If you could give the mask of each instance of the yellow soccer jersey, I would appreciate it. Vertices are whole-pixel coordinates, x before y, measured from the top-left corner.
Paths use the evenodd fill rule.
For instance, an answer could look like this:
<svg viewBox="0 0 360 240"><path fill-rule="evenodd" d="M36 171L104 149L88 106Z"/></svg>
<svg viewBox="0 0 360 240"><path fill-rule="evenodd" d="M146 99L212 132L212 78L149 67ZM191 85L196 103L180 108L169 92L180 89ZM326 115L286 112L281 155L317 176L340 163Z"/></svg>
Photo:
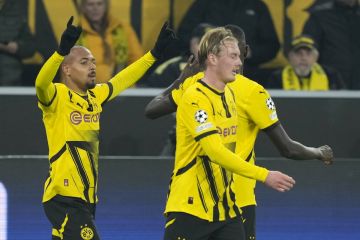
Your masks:
<svg viewBox="0 0 360 240"><path fill-rule="evenodd" d="M150 52L117 74L106 84L99 84L82 96L71 90L66 85L59 83L53 85L52 80L64 58L55 52L46 62L39 73L36 80L36 89L39 100L39 107L43 113L43 120L45 127L48 141L50 168L49 176L45 183L44 188L43 202L46 202L58 194L64 196L77 197L91 203L97 202L98 161L99 132L100 128L99 122L103 104L116 97L119 93L135 83L151 66L156 61Z"/></svg>
<svg viewBox="0 0 360 240"><path fill-rule="evenodd" d="M181 83L177 89L173 89L170 94L169 97L170 97L170 101L174 103L177 106L186 90L200 79L201 79L204 77L204 73L202 72L200 72L196 74L185 79L183 83Z"/></svg>
<svg viewBox="0 0 360 240"><path fill-rule="evenodd" d="M55 84L56 88L55 96L50 104L45 105L39 102L39 106L43 112L43 120L45 127L48 141L50 165L50 175L45 183L44 190L43 202L47 201L57 194L68 196L81 198L88 202L93 203L97 201L96 193L97 189L98 163L99 123L102 106L110 96L111 83L98 85L93 89L88 91L87 96L81 96L67 88L64 84Z"/></svg>
<svg viewBox="0 0 360 240"><path fill-rule="evenodd" d="M172 212L184 212L209 221L221 221L239 215L239 210L235 203L235 196L231 186L233 182L233 174L217 164L213 163L200 147L199 140L212 134L220 134L223 144L234 153L237 129L237 113L233 95L231 91L228 87L221 93L213 89L202 81L198 81L189 87L181 99L176 115L177 121L176 125L177 143L174 170L171 179L165 213Z"/></svg>
<svg viewBox="0 0 360 240"><path fill-rule="evenodd" d="M236 145L236 153L251 163L255 165L255 156L254 147L258 132L267 128L273 126L279 122L276 111L275 105L269 93L262 86L251 80L241 75L236 75L236 80L228 85L234 92L238 115L238 127ZM256 184L256 180L236 175L235 176L235 187L237 192L237 205L240 207L256 204L254 189ZM199 72L199 73L186 79L180 86L178 89L174 89L171 93L171 98L176 105L180 102L182 96L187 89L197 81L203 77L203 72Z"/></svg>
<svg viewBox="0 0 360 240"><path fill-rule="evenodd" d="M277 115L275 105L268 92L262 86L251 80L241 75L237 75L236 80L228 85L233 90L237 107L238 119L238 129L236 145L236 152L241 157L251 163L255 164L255 158L254 147L259 129L264 130L275 125L279 122ZM241 207L256 204L254 190L256 184L255 180L238 175L234 175L237 205Z"/></svg>

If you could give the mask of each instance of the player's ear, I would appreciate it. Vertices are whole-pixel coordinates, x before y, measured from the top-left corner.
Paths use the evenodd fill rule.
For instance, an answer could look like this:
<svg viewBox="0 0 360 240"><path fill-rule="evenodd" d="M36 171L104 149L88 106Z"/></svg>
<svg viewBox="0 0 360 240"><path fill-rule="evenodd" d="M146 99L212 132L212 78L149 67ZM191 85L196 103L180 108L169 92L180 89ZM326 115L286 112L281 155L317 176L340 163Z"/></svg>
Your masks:
<svg viewBox="0 0 360 240"><path fill-rule="evenodd" d="M69 76L70 74L70 69L68 64L62 64L61 67L61 69L63 73L65 76Z"/></svg>
<svg viewBox="0 0 360 240"><path fill-rule="evenodd" d="M208 56L208 61L210 64L211 65L215 65L217 61L216 55L212 53L209 53Z"/></svg>

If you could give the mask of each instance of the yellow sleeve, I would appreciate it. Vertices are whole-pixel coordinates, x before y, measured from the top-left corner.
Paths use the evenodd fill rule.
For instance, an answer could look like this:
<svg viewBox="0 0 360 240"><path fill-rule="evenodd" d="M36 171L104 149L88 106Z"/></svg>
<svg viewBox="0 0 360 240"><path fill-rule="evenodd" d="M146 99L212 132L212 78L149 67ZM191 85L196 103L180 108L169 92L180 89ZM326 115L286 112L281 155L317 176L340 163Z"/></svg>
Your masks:
<svg viewBox="0 0 360 240"><path fill-rule="evenodd" d="M183 83L181 83L179 87L171 91L170 96L171 99L175 105L178 105L183 95L187 89L199 80L203 78L204 74L203 72L200 72L186 79L185 79Z"/></svg>
<svg viewBox="0 0 360 240"><path fill-rule="evenodd" d="M56 51L45 63L38 74L35 82L36 94L40 103L46 106L51 104L51 103L56 95L56 88L54 84L52 82L64 58L64 57L59 54Z"/></svg>
<svg viewBox="0 0 360 240"><path fill-rule="evenodd" d="M236 174L263 182L265 182L269 172L266 168L261 167L251 164L247 162L239 156L235 154L228 149L221 143L221 137L217 134L213 134L201 139L199 142L202 148L208 157L214 162L218 164L228 170Z"/></svg>
<svg viewBox="0 0 360 240"><path fill-rule="evenodd" d="M199 92L194 88L187 90L180 102L177 115L177 124L184 124L186 128L194 139L199 142L201 147L206 155L214 162L220 165L226 169L240 175L264 182L268 174L268 170L264 168L256 166L247 162L232 152L224 146L221 139L216 126L215 123L213 108L210 101L206 96Z"/></svg>
<svg viewBox="0 0 360 240"><path fill-rule="evenodd" d="M278 119L275 105L268 91L264 89L261 85L257 85L252 91L248 99L248 103L246 106L246 110L252 119L260 129L264 129L270 126L279 121Z"/></svg>
<svg viewBox="0 0 360 240"><path fill-rule="evenodd" d="M191 90L186 92L180 102L178 109L177 117L177 121L184 125L193 138L198 141L202 138L212 134L217 134L217 130L214 119L214 115L212 106L210 100L205 96L199 92L194 89L189 89Z"/></svg>
<svg viewBox="0 0 360 240"><path fill-rule="evenodd" d="M113 88L112 93L109 99L110 100L117 96L118 94L131 86L142 77L145 73L153 64L156 60L149 51L144 56L118 73L109 81L111 84Z"/></svg>

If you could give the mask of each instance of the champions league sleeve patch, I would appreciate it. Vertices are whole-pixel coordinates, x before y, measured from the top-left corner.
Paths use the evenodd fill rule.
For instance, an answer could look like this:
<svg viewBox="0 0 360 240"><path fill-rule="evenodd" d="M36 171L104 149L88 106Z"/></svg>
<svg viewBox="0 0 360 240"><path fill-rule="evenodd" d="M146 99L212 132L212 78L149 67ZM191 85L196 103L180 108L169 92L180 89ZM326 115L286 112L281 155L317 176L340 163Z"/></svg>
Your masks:
<svg viewBox="0 0 360 240"><path fill-rule="evenodd" d="M268 108L268 109L273 111L276 110L275 104L274 103L272 99L273 98L269 98L266 100L266 104Z"/></svg>
<svg viewBox="0 0 360 240"><path fill-rule="evenodd" d="M206 111L202 110L198 110L195 114L195 119L198 123L202 124L206 122L208 118L208 113L207 115Z"/></svg>

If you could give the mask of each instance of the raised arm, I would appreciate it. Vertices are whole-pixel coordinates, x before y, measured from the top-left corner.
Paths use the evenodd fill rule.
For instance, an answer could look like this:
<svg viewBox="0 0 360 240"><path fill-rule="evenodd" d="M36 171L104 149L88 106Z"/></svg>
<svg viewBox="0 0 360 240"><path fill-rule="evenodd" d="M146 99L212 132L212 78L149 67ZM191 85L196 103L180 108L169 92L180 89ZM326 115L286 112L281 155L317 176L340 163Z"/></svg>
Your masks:
<svg viewBox="0 0 360 240"><path fill-rule="evenodd" d="M176 40L176 36L173 30L168 26L168 22L165 22L159 34L156 42L152 50L146 54L141 58L123 70L113 77L110 81L113 87L113 91L112 95L110 99L114 98L121 92L131 86L139 80L153 64L156 60L162 58L167 48Z"/></svg>
<svg viewBox="0 0 360 240"><path fill-rule="evenodd" d="M67 24L67 27L63 33L61 39L58 50L49 58L41 69L36 79L35 83L36 93L38 98L40 102L46 105L50 103L54 96L56 91L55 86L52 82L65 56L69 54L70 50L75 44L79 37L82 31L81 27L77 27L72 24L73 20L73 16L71 16Z"/></svg>
<svg viewBox="0 0 360 240"><path fill-rule="evenodd" d="M178 78L167 88L161 93L152 99L147 105L145 109L145 116L150 119L156 119L162 116L175 112L177 108L177 104L172 98L171 94L174 90L179 89L181 84L189 77L199 72L200 70L199 66L197 61L195 60L193 54L189 58L185 67Z"/></svg>
<svg viewBox="0 0 360 240"><path fill-rule="evenodd" d="M333 153L332 148L326 145L316 148L312 147L308 147L299 142L292 140L288 135L280 123L275 126L265 131L282 156L290 159L299 160L306 160L317 159L323 162L328 165L333 163Z"/></svg>

